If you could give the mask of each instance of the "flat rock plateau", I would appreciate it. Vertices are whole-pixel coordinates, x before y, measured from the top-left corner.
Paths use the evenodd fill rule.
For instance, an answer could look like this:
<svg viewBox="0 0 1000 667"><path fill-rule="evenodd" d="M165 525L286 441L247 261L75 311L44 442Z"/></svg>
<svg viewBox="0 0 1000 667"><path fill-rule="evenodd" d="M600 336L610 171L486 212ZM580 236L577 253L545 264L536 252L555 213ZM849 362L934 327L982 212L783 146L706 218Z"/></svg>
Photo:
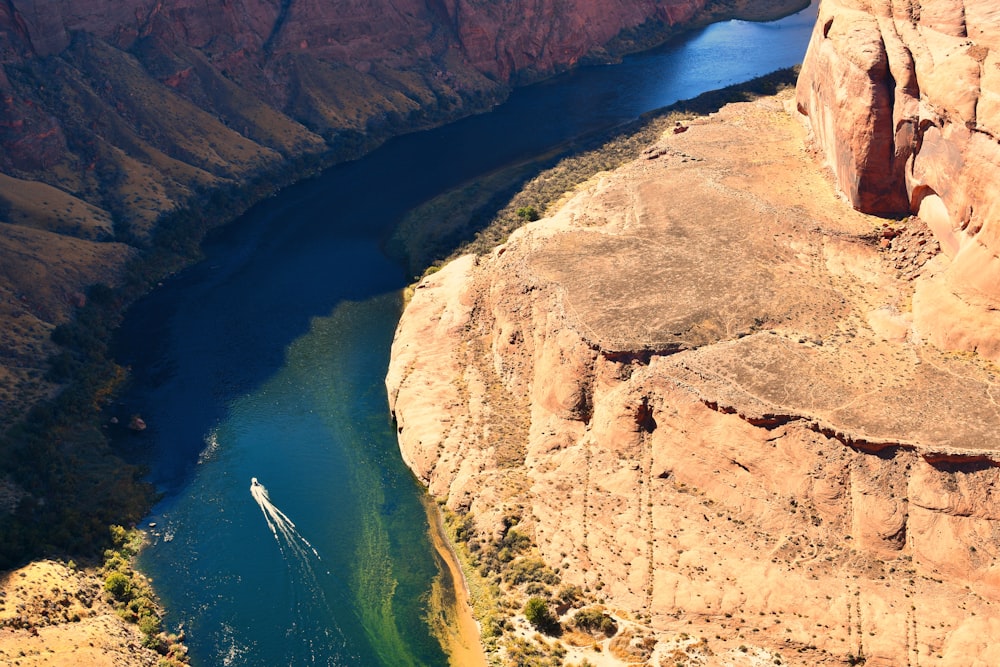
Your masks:
<svg viewBox="0 0 1000 667"><path fill-rule="evenodd" d="M417 284L397 331L387 383L404 459L439 501L466 525L471 562L481 564L513 534L530 538L530 547L508 554L497 578L508 604L497 656L560 642L568 663L674 665L1000 665L999 508L995 501L1000 444L997 365L979 355L935 346L913 314L913 296L948 270L950 259L920 216L891 221L861 214L841 197L788 93L736 105L667 133L639 159L613 172L599 174L487 255L462 257ZM534 637L520 610L528 595L557 597L556 583L582 590L581 600L558 606L565 629L582 601L599 604L618 622L615 636ZM553 578L510 577L511 568L540 560Z"/></svg>

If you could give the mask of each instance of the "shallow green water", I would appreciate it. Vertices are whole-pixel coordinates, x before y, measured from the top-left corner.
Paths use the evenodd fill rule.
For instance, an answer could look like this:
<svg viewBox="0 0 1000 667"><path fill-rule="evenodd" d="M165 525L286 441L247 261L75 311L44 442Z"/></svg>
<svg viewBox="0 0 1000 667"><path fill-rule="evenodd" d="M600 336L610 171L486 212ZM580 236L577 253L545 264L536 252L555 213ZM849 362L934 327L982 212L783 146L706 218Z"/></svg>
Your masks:
<svg viewBox="0 0 1000 667"><path fill-rule="evenodd" d="M428 582L437 574L417 485L399 459L380 374L372 369L385 369L391 334L401 306L397 294L387 294L361 303L341 302L329 316L314 318L307 333L292 344L278 373L255 391L233 402L228 415L210 432L187 494L163 506L154 533L158 541L143 562L167 596L168 606L193 611L185 620L193 638L213 637L210 652L227 664L264 665L443 664L445 655L424 624L412 622L424 616ZM273 507L289 520L284 531L273 529L249 490L254 476L265 487Z"/></svg>

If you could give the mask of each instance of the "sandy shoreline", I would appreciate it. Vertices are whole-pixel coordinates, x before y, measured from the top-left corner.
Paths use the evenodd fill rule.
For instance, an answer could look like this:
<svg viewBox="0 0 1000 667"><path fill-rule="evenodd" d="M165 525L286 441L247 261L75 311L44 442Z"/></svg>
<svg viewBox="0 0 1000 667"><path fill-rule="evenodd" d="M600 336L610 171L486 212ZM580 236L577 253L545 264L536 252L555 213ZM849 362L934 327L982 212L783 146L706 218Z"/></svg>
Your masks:
<svg viewBox="0 0 1000 667"><path fill-rule="evenodd" d="M435 583L431 598L430 616L437 621L432 621L432 625L448 656L450 664L457 667L486 667L487 663L482 646L480 627L473 614L467 585L458 560L444 528L440 512L432 500L425 495L423 501L430 525L429 536L436 552L444 566L440 580Z"/></svg>

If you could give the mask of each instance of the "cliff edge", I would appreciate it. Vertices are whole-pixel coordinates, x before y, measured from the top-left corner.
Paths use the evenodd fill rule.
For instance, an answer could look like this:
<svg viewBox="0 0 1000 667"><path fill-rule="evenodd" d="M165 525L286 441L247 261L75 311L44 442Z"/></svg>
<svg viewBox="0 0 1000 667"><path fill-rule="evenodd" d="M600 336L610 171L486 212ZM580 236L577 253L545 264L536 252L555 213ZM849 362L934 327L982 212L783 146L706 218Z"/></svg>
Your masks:
<svg viewBox="0 0 1000 667"><path fill-rule="evenodd" d="M522 228L487 256L465 256L419 282L398 328L387 383L404 459L459 521L475 569L502 589L507 610L486 629L497 655L560 652L567 660L664 665L971 665L1000 661L995 485L1000 481L998 367L980 356L941 349L925 336L915 312L921 281L938 274L942 255L933 232L919 216L892 222L866 215L845 204L819 166L824 151L812 151L789 94L734 106L667 133L639 161L595 177L544 219ZM545 599L563 627L561 637L536 636L520 607L531 596ZM600 633L576 617L581 609L597 609L614 622Z"/></svg>

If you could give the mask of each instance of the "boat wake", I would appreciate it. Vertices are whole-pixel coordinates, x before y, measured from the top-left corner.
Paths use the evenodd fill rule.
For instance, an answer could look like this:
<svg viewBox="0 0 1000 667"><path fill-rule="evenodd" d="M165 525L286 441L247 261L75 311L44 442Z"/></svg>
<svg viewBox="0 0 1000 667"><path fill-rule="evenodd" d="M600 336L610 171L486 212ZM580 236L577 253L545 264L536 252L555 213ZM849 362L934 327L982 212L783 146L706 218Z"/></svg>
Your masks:
<svg viewBox="0 0 1000 667"><path fill-rule="evenodd" d="M293 624L287 629L289 638L301 642L305 653L292 656L294 664L324 664L332 667L351 663L349 657L345 663L346 649L346 640L339 628L328 626L320 620L333 617L329 602L317 575L317 566L322 560L318 552L308 540L299 533L293 521L272 502L266 488L253 476L249 491L260 508L286 562L293 580L298 583ZM305 599L298 597L303 591L306 595ZM293 653L298 651L290 647Z"/></svg>
<svg viewBox="0 0 1000 667"><path fill-rule="evenodd" d="M313 557L317 561L321 560L318 552L309 541L298 532L294 522L271 502L267 489L253 476L250 488L251 494L263 513L266 521L282 552L288 551L302 564L307 566L311 572Z"/></svg>

